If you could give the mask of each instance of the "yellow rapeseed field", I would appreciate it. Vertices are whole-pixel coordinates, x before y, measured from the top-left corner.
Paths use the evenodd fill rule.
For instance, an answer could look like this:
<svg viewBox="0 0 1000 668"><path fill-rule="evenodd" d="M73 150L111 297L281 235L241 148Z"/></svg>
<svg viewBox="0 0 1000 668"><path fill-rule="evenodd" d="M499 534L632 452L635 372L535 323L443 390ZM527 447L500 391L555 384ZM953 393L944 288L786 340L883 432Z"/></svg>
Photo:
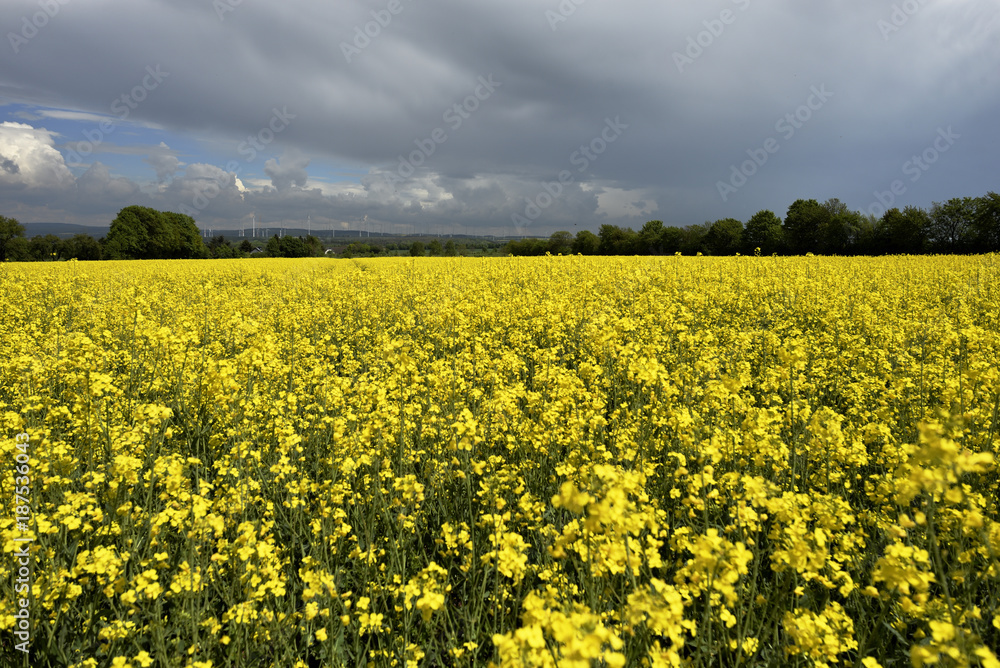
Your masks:
<svg viewBox="0 0 1000 668"><path fill-rule="evenodd" d="M0 568L0 655L10 665L95 667L532 666L1000 666L1000 255L973 257L816 258L736 257L166 261L0 265L0 439L3 552ZM18 650L22 598L30 615L30 658ZM30 598L17 586L24 546L30 554Z"/></svg>

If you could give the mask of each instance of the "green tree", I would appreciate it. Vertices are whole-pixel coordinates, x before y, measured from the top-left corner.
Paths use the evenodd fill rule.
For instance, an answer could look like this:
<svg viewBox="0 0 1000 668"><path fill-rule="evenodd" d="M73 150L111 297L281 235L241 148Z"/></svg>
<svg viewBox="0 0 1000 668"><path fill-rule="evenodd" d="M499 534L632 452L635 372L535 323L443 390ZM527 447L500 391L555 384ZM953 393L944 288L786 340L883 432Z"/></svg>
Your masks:
<svg viewBox="0 0 1000 668"><path fill-rule="evenodd" d="M265 253L270 257L282 257L280 239L276 233L268 241L265 247Z"/></svg>
<svg viewBox="0 0 1000 668"><path fill-rule="evenodd" d="M92 236L85 234L78 234L63 242L65 250L65 257L70 258L87 261L93 261L100 260L102 256L102 250L100 245Z"/></svg>
<svg viewBox="0 0 1000 668"><path fill-rule="evenodd" d="M433 239L427 246L427 250L431 256L440 256L443 252L443 247L441 243L438 239Z"/></svg>
<svg viewBox="0 0 1000 668"><path fill-rule="evenodd" d="M859 214L858 223L858 233L852 248L852 254L871 255L877 253L877 245L876 230L879 220L873 214Z"/></svg>
<svg viewBox="0 0 1000 668"><path fill-rule="evenodd" d="M305 237L305 243L309 250L309 256L314 257L322 256L325 250L320 239L310 234Z"/></svg>
<svg viewBox="0 0 1000 668"><path fill-rule="evenodd" d="M847 205L840 201L839 198L831 198L824 202L821 206L829 212L831 216L841 215L849 212Z"/></svg>
<svg viewBox="0 0 1000 668"><path fill-rule="evenodd" d="M53 234L37 235L29 239L29 250L30 256L33 261L53 261L61 258L62 243L59 237Z"/></svg>
<svg viewBox="0 0 1000 668"><path fill-rule="evenodd" d="M414 241L410 246L409 252L411 256L424 256L424 244L419 241Z"/></svg>
<svg viewBox="0 0 1000 668"><path fill-rule="evenodd" d="M210 253L213 258L229 258L233 256L233 250L231 245L221 234L212 238L207 245Z"/></svg>
<svg viewBox="0 0 1000 668"><path fill-rule="evenodd" d="M710 254L717 256L735 255L742 248L743 223L731 217L715 221L710 227L705 238L705 243Z"/></svg>
<svg viewBox="0 0 1000 668"><path fill-rule="evenodd" d="M163 212L162 216L165 222L164 231L164 238L170 240L170 245L164 248L168 258L203 258L208 257L208 253L195 220L189 215L171 212Z"/></svg>
<svg viewBox="0 0 1000 668"><path fill-rule="evenodd" d="M165 212L161 212L150 209L155 214L151 219L151 224L148 230L148 241L144 257L162 259L174 259L186 257L182 250L185 240L180 227L174 225L174 219L169 217ZM200 240L201 236L196 228L193 234Z"/></svg>
<svg viewBox="0 0 1000 668"><path fill-rule="evenodd" d="M636 232L630 228L622 228L615 225L605 224L600 227L598 236L600 240L599 253L603 255L634 255L638 247L639 238Z"/></svg>
<svg viewBox="0 0 1000 668"><path fill-rule="evenodd" d="M571 233L567 231L557 231L550 236L547 247L547 251L554 255L563 254L567 254L572 251L573 241L573 237Z"/></svg>
<svg viewBox="0 0 1000 668"><path fill-rule="evenodd" d="M973 226L975 231L976 246L978 252L1000 252L1000 194L991 191L986 195L975 200L975 214Z"/></svg>
<svg viewBox="0 0 1000 668"><path fill-rule="evenodd" d="M278 239L278 252L281 257L296 258L307 257L311 254L309 247L301 237L291 236L285 236Z"/></svg>
<svg viewBox="0 0 1000 668"><path fill-rule="evenodd" d="M660 237L660 247L663 253L672 255L682 251L686 237L684 229L674 226L664 228Z"/></svg>
<svg viewBox="0 0 1000 668"><path fill-rule="evenodd" d="M663 234L665 229L662 221L658 220L651 220L646 222L639 233L638 252L641 254L661 254L663 251Z"/></svg>
<svg viewBox="0 0 1000 668"><path fill-rule="evenodd" d="M790 251L794 254L802 254L819 251L821 230L828 226L832 214L814 199L804 200L799 198L788 209L784 223L785 238Z"/></svg>
<svg viewBox="0 0 1000 668"><path fill-rule="evenodd" d="M457 248L454 240L450 239L445 243L444 249L444 255L446 256L453 257L457 255Z"/></svg>
<svg viewBox="0 0 1000 668"><path fill-rule="evenodd" d="M911 254L918 254L927 252L927 234L930 224L930 215L922 208L910 205L903 208L903 215L905 222L901 238L903 252Z"/></svg>
<svg viewBox="0 0 1000 668"><path fill-rule="evenodd" d="M166 259L207 257L208 253L194 219L187 215L171 212L161 212L151 208L134 205L122 209L111 225L105 244L105 252L110 259Z"/></svg>
<svg viewBox="0 0 1000 668"><path fill-rule="evenodd" d="M519 256L539 256L544 255L548 248L548 243L546 240L534 238L528 238L519 240L511 240L505 245L503 250L504 254Z"/></svg>
<svg viewBox="0 0 1000 668"><path fill-rule="evenodd" d="M761 255L770 255L783 252L783 236L782 221L776 214L769 210L761 210L754 214L747 222L743 235L743 247L746 254L754 254L759 247Z"/></svg>
<svg viewBox="0 0 1000 668"><path fill-rule="evenodd" d="M930 246L934 251L944 253L962 253L971 251L974 245L976 212L976 200L970 197L953 198L943 203L934 202L930 210L927 234Z"/></svg>
<svg viewBox="0 0 1000 668"><path fill-rule="evenodd" d="M573 239L572 250L573 254L592 255L597 254L600 243L600 238L595 234L588 230L580 230Z"/></svg>
<svg viewBox="0 0 1000 668"><path fill-rule="evenodd" d="M6 260L16 262L24 262L31 261L30 246L29 240L22 236L13 238L7 243Z"/></svg>
<svg viewBox="0 0 1000 668"><path fill-rule="evenodd" d="M707 235L711 227L711 223L705 222L706 223L687 226L682 231L682 235L680 252L685 255L695 255L698 253L704 253L708 251L705 241Z"/></svg>
<svg viewBox="0 0 1000 668"><path fill-rule="evenodd" d="M8 259L9 249L12 240L19 237L24 237L25 229L16 219L0 216L0 261L4 261Z"/></svg>
<svg viewBox="0 0 1000 668"><path fill-rule="evenodd" d="M837 198L832 198L821 205L830 215L821 221L817 236L817 252L829 255L843 255L854 251L863 226L863 215L852 211Z"/></svg>
<svg viewBox="0 0 1000 668"><path fill-rule="evenodd" d="M876 225L875 240L875 246L876 252L884 254L912 254L924 252L926 241L925 230L927 215L923 210L916 207L908 206L902 212L897 208L888 209Z"/></svg>
<svg viewBox="0 0 1000 668"><path fill-rule="evenodd" d="M150 245L149 232L156 224L154 220L159 218L159 212L146 207L131 206L122 209L112 222L105 243L106 256L112 259L135 259L147 257L148 251Z"/></svg>
<svg viewBox="0 0 1000 668"><path fill-rule="evenodd" d="M341 257L349 258L358 257L370 257L382 252L382 247L375 244L371 245L359 242L352 242L341 251Z"/></svg>

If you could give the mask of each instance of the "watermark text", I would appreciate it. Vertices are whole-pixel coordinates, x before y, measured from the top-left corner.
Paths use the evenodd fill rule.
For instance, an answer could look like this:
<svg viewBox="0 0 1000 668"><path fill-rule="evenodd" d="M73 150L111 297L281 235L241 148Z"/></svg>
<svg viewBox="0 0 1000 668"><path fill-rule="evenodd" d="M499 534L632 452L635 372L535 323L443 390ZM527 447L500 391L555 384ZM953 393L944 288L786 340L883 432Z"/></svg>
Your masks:
<svg viewBox="0 0 1000 668"><path fill-rule="evenodd" d="M766 139L760 147L755 147L745 150L749 158L738 165L732 164L728 181L717 180L716 187L723 202L745 185L768 161L770 157L780 150L781 144L777 138L773 136ZM791 140L800 129L812 118L814 113L820 110L833 95L824 85L812 86L804 104L778 118L773 126L785 141Z"/></svg>
<svg viewBox="0 0 1000 668"><path fill-rule="evenodd" d="M32 581L32 565L29 547L34 538L30 536L32 520L31 497L31 472L29 464L29 434L20 433L15 436L14 499L15 518L17 530L20 535L14 538L15 544L14 560L15 572L14 589L16 597L14 635L20 642L14 645L18 651L28 654L31 638L31 624L30 609Z"/></svg>
<svg viewBox="0 0 1000 668"><path fill-rule="evenodd" d="M953 131L949 125L946 129L938 127L936 138L922 151L913 155L902 164L901 169L904 176L908 176L909 183L915 183L950 149L961 136ZM902 179L896 179L889 184L888 190L884 191L875 190L874 195L876 199L868 206L867 213L879 218L895 205L897 198L903 196L907 191L907 185Z"/></svg>

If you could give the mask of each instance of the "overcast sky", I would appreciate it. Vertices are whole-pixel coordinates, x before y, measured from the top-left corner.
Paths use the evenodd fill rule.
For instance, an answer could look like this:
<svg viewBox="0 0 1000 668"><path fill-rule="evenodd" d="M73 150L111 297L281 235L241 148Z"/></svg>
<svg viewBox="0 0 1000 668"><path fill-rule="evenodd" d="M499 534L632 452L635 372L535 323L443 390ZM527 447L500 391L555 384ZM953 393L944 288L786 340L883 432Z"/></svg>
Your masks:
<svg viewBox="0 0 1000 668"><path fill-rule="evenodd" d="M603 222L638 227L651 218L682 226L770 209L782 217L796 198L838 198L853 209L880 214L884 205L929 207L932 202L1000 190L1000 0L831 0L719 0L683 3L636 0L366 0L3 0L0 9L0 213L27 222L107 224L130 203L189 213L205 228L285 224L341 229L365 224L382 231L548 235L554 230L597 230Z"/></svg>

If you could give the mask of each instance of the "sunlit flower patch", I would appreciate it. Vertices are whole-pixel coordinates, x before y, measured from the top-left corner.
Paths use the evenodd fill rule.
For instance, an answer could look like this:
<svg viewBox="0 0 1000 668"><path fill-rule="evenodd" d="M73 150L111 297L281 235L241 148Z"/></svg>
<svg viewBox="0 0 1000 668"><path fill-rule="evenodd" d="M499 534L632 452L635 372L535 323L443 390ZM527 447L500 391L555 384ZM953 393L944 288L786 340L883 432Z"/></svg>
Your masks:
<svg viewBox="0 0 1000 668"><path fill-rule="evenodd" d="M186 261L1 265L0 454L9 465L0 480L5 510L15 497L16 434L29 434L31 527L18 526L12 511L0 517L0 651L14 657L18 538L31 538L31 665L172 667L395 665L400 666L943 665L996 667L1000 633L1000 256L857 259L736 257Z"/></svg>

